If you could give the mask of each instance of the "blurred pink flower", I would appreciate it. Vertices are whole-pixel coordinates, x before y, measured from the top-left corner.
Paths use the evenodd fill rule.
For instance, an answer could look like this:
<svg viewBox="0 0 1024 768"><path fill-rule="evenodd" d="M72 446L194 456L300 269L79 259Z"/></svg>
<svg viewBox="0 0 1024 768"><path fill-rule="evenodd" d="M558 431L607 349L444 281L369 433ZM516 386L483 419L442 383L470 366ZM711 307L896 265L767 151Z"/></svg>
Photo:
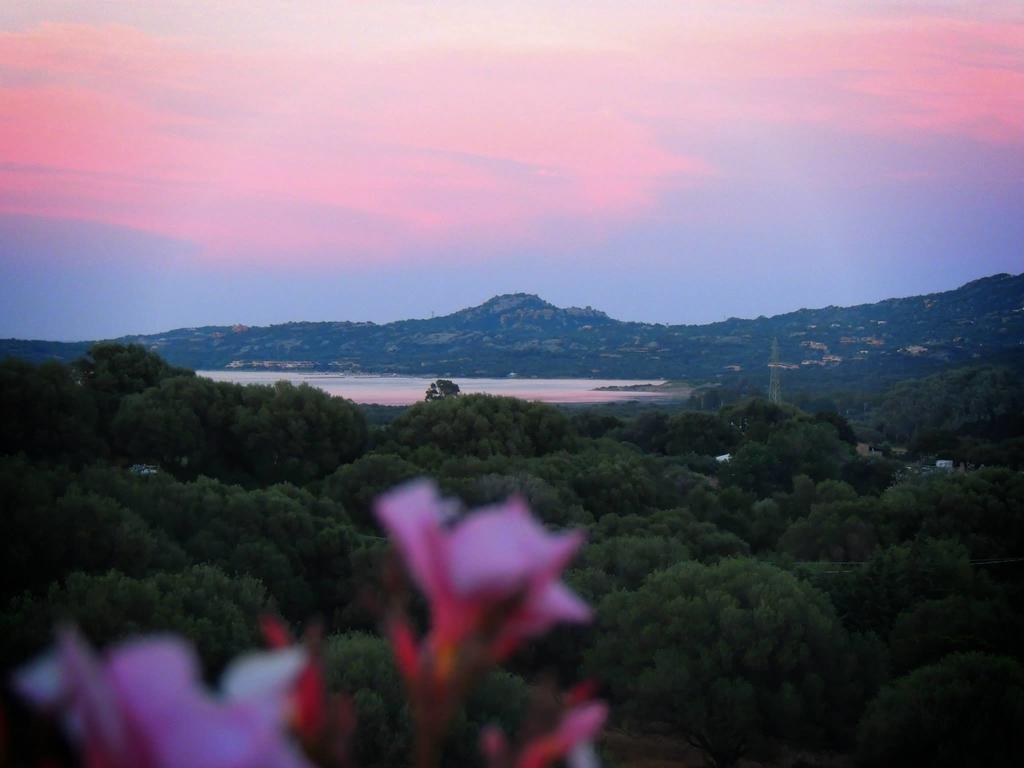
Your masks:
<svg viewBox="0 0 1024 768"><path fill-rule="evenodd" d="M290 724L309 754L316 754L330 759L332 765L346 765L349 761L349 747L356 725L356 714L353 702L348 696L328 691L325 668L322 655L322 629L316 621L307 626L303 642L306 658L302 669L297 676L289 694ZM270 614L261 617L261 628L268 646L275 649L286 649L293 646L293 640L285 622Z"/></svg>
<svg viewBox="0 0 1024 768"><path fill-rule="evenodd" d="M484 730L481 735L481 746L489 766L496 768L507 766L514 768L546 768L564 759L571 768L597 768L598 762L593 743L608 715L607 705L602 702L588 702L573 707L565 712L554 730L528 741L514 757L510 755L507 741L500 729L493 727Z"/></svg>
<svg viewBox="0 0 1024 768"><path fill-rule="evenodd" d="M442 661L460 643L473 633L486 633L494 662L508 655L523 639L545 632L558 622L584 622L592 616L589 607L560 581L560 575L585 538L581 532L551 534L533 518L525 503L516 497L500 505L483 508L448 526L452 506L439 497L436 487L428 481L417 481L384 495L377 500L376 513L402 557L411 576L429 600L432 611L431 644Z"/></svg>
<svg viewBox="0 0 1024 768"><path fill-rule="evenodd" d="M608 713L607 705L602 702L589 702L573 708L566 713L554 732L528 745L517 764L517 768L539 768L550 765L559 760L566 758L572 768L588 768L598 765L592 743L606 720Z"/></svg>
<svg viewBox="0 0 1024 768"><path fill-rule="evenodd" d="M74 630L60 631L56 650L15 672L15 688L36 707L62 716L70 738L80 746L84 765L91 768L305 768L308 764L289 742L283 729L290 691L306 663L305 651L297 647L242 656L230 665L222 678L221 697L213 697L202 688L198 664L190 646L174 637L151 637L116 646L100 660Z"/></svg>

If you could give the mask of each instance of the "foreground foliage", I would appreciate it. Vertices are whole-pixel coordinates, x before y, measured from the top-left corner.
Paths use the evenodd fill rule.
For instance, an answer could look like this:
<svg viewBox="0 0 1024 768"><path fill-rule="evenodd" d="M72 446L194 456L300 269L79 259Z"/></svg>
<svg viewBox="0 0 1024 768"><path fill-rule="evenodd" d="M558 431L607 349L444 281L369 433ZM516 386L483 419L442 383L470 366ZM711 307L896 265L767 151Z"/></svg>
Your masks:
<svg viewBox="0 0 1024 768"><path fill-rule="evenodd" d="M401 691L409 679L374 633L390 606L380 595L394 584L373 500L391 488L428 474L443 493L476 507L522 497L545 527L585 529L589 542L564 575L566 584L597 609L598 628L563 627L509 657L509 675L484 679L472 709L449 712L453 735L443 753L453 766L513 761L515 747L492 735L490 756L480 754L476 743L488 719L515 733L527 684L548 678L556 688L588 675L605 684L620 725L692 739L721 766L746 756L770 761L783 746L854 753L877 764L908 762L896 736L886 737L879 724L899 707L872 703L883 689L889 703L935 681L915 672L943 665L957 654L983 654L1012 680L1024 607L1024 484L1011 443L1024 439L1000 406L978 405L935 422L941 387L997 391L977 403L1000 403L1013 382L999 375L944 377L923 384L930 400L894 391L901 434L925 434L933 423L956 437L948 455L913 437L907 454L858 456L850 440L884 438L873 410L852 425L819 398L808 411L745 397L712 412L602 409L571 410L469 394L422 403L368 426L363 409L310 388L221 385L169 366L142 349L109 345L74 366L0 361L0 395L6 428L0 436L0 631L2 667L12 669L48 641L54 621L74 620L99 645L158 629L187 634L197 644L208 679L257 640L255 618L270 609L298 628L320 626L324 659L345 659L326 678L331 688L350 692L363 729L351 744L362 765L390 765L414 745L413 719ZM429 638L428 600L412 593L403 607L412 637ZM935 472L933 461L966 448L990 460L965 472ZM929 708L961 707L957 686L942 684ZM155 475L132 470L135 464L156 465ZM5 702L17 723L19 705Z"/></svg>
<svg viewBox="0 0 1024 768"><path fill-rule="evenodd" d="M865 714L860 730L860 755L867 765L926 764L942 768L983 763L994 768L1019 765L1019 735L1024 727L1024 667L1014 660L977 653L949 655L934 664L922 667L886 686Z"/></svg>
<svg viewBox="0 0 1024 768"><path fill-rule="evenodd" d="M780 738L806 744L847 743L851 737L850 725L879 680L881 651L877 641L852 636L843 628L826 596L790 574L768 564L734 558L712 566L687 561L651 575L638 590L613 592L600 603L597 636L586 667L604 678L624 714L636 721L664 721L681 730L694 745L706 751L716 765L731 765L757 745L755 739Z"/></svg>

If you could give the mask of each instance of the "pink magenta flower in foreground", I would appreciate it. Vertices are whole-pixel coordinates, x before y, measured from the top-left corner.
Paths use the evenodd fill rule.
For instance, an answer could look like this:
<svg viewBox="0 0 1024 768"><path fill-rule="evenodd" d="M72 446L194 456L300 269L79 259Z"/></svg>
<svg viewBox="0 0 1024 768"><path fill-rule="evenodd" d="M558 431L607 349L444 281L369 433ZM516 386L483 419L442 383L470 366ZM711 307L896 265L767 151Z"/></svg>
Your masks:
<svg viewBox="0 0 1024 768"><path fill-rule="evenodd" d="M524 501L518 498L476 511L448 526L452 505L439 497L436 487L428 481L415 481L377 499L376 516L388 532L414 581L428 598L432 611L431 648L443 662L467 637L485 635L493 662L507 656L523 639L543 633L558 622L585 622L592 616L589 607L560 581L560 575L585 539L580 531L552 534L533 518ZM409 675L408 661L401 658L411 650L409 638L397 637L395 643L405 672Z"/></svg>
<svg viewBox="0 0 1024 768"><path fill-rule="evenodd" d="M220 697L213 697L202 687L198 663L189 644L169 636L148 637L116 646L101 660L73 629L60 631L55 650L16 672L14 686L35 707L62 716L69 737L79 746L86 768L305 768L309 765L285 736L283 725L293 684L307 662L305 652L298 647L246 655L233 662L223 674Z"/></svg>
<svg viewBox="0 0 1024 768"><path fill-rule="evenodd" d="M608 709L606 703L594 701L577 705L566 711L555 729L526 743L515 756L511 756L504 734L495 727L489 728L482 733L482 747L490 768L546 768L564 759L570 768L595 768L599 765L593 743L608 716Z"/></svg>

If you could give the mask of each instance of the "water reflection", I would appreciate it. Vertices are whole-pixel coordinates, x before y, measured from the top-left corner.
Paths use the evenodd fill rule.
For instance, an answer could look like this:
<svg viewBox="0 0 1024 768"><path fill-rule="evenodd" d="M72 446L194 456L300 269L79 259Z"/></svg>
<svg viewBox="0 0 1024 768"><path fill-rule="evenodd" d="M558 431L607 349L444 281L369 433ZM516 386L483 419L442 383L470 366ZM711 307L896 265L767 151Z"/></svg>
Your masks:
<svg viewBox="0 0 1024 768"><path fill-rule="evenodd" d="M218 381L225 381L243 384L271 384L282 379L296 384L307 383L329 393L350 399L358 403L392 405L406 405L422 401L432 378L393 376L346 376L327 374L269 371L198 371L199 375ZM597 388L608 386L624 386L661 383L659 380L485 378L455 378L463 393L484 393L517 397L522 399L553 403L598 403L659 397L657 393L629 391L602 391Z"/></svg>

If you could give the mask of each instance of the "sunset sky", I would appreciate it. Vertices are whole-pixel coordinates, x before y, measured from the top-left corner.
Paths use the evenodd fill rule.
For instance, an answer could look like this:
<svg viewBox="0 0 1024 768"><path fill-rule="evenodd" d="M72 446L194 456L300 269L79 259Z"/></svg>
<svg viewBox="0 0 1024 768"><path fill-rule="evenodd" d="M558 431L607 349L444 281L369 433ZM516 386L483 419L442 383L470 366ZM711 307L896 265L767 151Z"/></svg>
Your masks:
<svg viewBox="0 0 1024 768"><path fill-rule="evenodd" d="M560 305L593 305L623 319L695 323L947 289L984 274L1024 271L1024 1L1004 0L611 2L600 0L270 2L262 0L4 0L0 5L0 336L78 340L215 323L265 324L290 320L386 320L446 313L503 292L530 291Z"/></svg>

